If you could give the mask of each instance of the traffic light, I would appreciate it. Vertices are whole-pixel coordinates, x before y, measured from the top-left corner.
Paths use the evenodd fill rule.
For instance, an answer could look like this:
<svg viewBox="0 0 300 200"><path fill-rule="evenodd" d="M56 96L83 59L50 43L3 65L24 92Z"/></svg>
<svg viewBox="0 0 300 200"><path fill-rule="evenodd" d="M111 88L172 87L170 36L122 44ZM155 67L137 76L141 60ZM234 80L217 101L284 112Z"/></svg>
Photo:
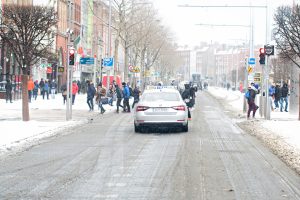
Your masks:
<svg viewBox="0 0 300 200"><path fill-rule="evenodd" d="M69 65L74 65L75 61L75 50L71 48L69 51Z"/></svg>
<svg viewBox="0 0 300 200"><path fill-rule="evenodd" d="M104 63L102 62L104 62L102 57L101 62L101 66L102 68Z"/></svg>
<svg viewBox="0 0 300 200"><path fill-rule="evenodd" d="M263 65L264 63L265 65L265 57L266 53L265 52L265 48L260 48L259 51L259 56L260 60L259 58L259 63Z"/></svg>

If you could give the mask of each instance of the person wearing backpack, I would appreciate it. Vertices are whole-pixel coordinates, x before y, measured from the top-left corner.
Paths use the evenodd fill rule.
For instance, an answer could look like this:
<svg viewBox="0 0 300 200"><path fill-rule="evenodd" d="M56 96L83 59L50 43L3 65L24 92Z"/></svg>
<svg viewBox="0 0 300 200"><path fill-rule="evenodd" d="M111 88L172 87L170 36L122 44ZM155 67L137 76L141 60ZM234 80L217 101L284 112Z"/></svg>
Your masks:
<svg viewBox="0 0 300 200"><path fill-rule="evenodd" d="M248 87L248 91L245 93L245 97L247 100L248 105L247 118L248 120L250 117L251 110L253 112L252 115L253 118L255 118L255 114L258 108L259 108L255 103L255 99L257 92L256 88L252 85Z"/></svg>

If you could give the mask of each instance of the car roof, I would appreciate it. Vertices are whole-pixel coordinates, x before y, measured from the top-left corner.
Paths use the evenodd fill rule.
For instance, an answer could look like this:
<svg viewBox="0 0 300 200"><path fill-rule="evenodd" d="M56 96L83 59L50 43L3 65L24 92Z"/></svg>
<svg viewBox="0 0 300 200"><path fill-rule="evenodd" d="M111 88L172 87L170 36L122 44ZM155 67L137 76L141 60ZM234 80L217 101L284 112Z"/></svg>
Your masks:
<svg viewBox="0 0 300 200"><path fill-rule="evenodd" d="M144 91L144 93L157 93L162 92L175 93L179 93L179 91L175 89L167 88L160 88L158 89L149 89Z"/></svg>

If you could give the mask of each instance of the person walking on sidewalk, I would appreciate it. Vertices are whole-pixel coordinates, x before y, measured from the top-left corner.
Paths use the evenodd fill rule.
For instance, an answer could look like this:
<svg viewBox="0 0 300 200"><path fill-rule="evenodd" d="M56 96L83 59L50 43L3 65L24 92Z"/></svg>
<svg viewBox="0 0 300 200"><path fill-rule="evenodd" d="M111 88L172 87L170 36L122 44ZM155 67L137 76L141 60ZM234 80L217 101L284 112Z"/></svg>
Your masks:
<svg viewBox="0 0 300 200"><path fill-rule="evenodd" d="M53 79L50 85L51 93L51 94L52 99L56 99L55 98L56 89L57 85L54 79Z"/></svg>
<svg viewBox="0 0 300 200"><path fill-rule="evenodd" d="M125 108L121 105L121 103L123 98L122 91L119 86L118 84L115 84L116 95L117 99L117 104L116 102L117 106L117 111L115 112L119 113L119 107Z"/></svg>
<svg viewBox="0 0 300 200"><path fill-rule="evenodd" d="M103 106L103 103L106 97L106 88L104 87L103 86L101 82L100 82L97 87L97 93L96 102L98 103L98 107L100 108L101 115L102 114L106 111Z"/></svg>
<svg viewBox="0 0 300 200"><path fill-rule="evenodd" d="M29 103L31 103L32 95L34 88L34 84L32 78L30 78L27 84L28 92L28 99Z"/></svg>
<svg viewBox="0 0 300 200"><path fill-rule="evenodd" d="M45 92L47 96L48 101L49 99L49 91L50 87L49 86L49 82L46 80L44 84L44 86L43 91L44 89L43 96L43 100L45 96Z"/></svg>
<svg viewBox="0 0 300 200"><path fill-rule="evenodd" d="M45 82L43 78L42 77L39 83L40 91L40 93L43 97L44 99L44 88Z"/></svg>
<svg viewBox="0 0 300 200"><path fill-rule="evenodd" d="M33 94L33 96L32 96L35 101L37 98L39 86L38 84L38 80L37 79L34 83Z"/></svg>
<svg viewBox="0 0 300 200"><path fill-rule="evenodd" d="M74 105L76 94L78 91L78 87L76 81L73 81L72 86L72 105Z"/></svg>
<svg viewBox="0 0 300 200"><path fill-rule="evenodd" d="M259 108L255 103L255 99L257 92L256 88L254 86L250 86L249 85L248 90L245 95L245 96L247 100L248 105L247 118L248 120L250 117L251 110L253 112L252 115L253 118L255 118L255 114L258 108Z"/></svg>
<svg viewBox="0 0 300 200"><path fill-rule="evenodd" d="M123 89L123 98L124 96L123 105L123 112L130 112L130 107L129 103L130 93L129 88L126 84L125 82L122 83Z"/></svg>
<svg viewBox="0 0 300 200"><path fill-rule="evenodd" d="M275 94L274 92L275 98L274 102L275 104L275 110L278 110L279 108L279 104L278 104L280 101L282 95L281 90L280 84L278 83L277 82L275 89Z"/></svg>
<svg viewBox="0 0 300 200"><path fill-rule="evenodd" d="M283 112L283 102L285 102L285 112L288 112L287 107L288 109L288 95L289 91L287 83L284 83L281 89L281 93L280 106L280 111Z"/></svg>
<svg viewBox="0 0 300 200"><path fill-rule="evenodd" d="M274 111L273 101L275 98L275 86L273 83L269 88L269 100L272 112L273 111Z"/></svg>
<svg viewBox="0 0 300 200"><path fill-rule="evenodd" d="M62 93L63 100L63 104L65 104L67 100L67 87L66 83L61 85L60 89Z"/></svg>
<svg viewBox="0 0 300 200"><path fill-rule="evenodd" d="M89 81L87 81L87 103L91 112L92 111L94 110L94 104L93 102L96 91L95 86L94 88L94 84Z"/></svg>
<svg viewBox="0 0 300 200"><path fill-rule="evenodd" d="M8 79L7 78L5 87L6 93L6 102L7 104L9 100L11 104L12 102L12 85L10 79Z"/></svg>

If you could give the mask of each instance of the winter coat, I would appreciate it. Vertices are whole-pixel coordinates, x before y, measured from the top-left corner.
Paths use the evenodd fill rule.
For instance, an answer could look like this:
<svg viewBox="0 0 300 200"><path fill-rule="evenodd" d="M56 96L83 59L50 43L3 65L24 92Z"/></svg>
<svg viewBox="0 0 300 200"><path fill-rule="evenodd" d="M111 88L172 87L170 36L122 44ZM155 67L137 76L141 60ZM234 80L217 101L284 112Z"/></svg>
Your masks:
<svg viewBox="0 0 300 200"><path fill-rule="evenodd" d="M45 92L49 91L49 85L47 81L44 85L43 89L45 90L43 91L47 91Z"/></svg>
<svg viewBox="0 0 300 200"><path fill-rule="evenodd" d="M118 99L122 99L123 97L121 89L120 90L119 86L116 86L116 94Z"/></svg>
<svg viewBox="0 0 300 200"><path fill-rule="evenodd" d="M140 90L137 88L136 87L133 91L133 93L134 101L138 101L139 99L140 94Z"/></svg>
<svg viewBox="0 0 300 200"><path fill-rule="evenodd" d="M6 83L5 88L6 92L11 92L12 90L12 85L10 81L6 81L8 82Z"/></svg>
<svg viewBox="0 0 300 200"><path fill-rule="evenodd" d="M256 101L255 100L255 99L257 92L252 88L248 89L248 90L250 94L250 97L246 100L248 100L248 103Z"/></svg>
<svg viewBox="0 0 300 200"><path fill-rule="evenodd" d="M282 94L280 86L276 86L275 89L275 100L280 100L280 99L282 95Z"/></svg>
<svg viewBox="0 0 300 200"><path fill-rule="evenodd" d="M34 86L33 90L34 92L38 92L38 90L39 86L37 82L34 82Z"/></svg>
<svg viewBox="0 0 300 200"><path fill-rule="evenodd" d="M275 92L275 87L273 86L272 85L269 89L269 96L274 96Z"/></svg>
<svg viewBox="0 0 300 200"><path fill-rule="evenodd" d="M190 89L185 89L182 93L181 95L183 100L185 99L189 99L191 95Z"/></svg>
<svg viewBox="0 0 300 200"><path fill-rule="evenodd" d="M124 86L123 91L123 95L124 99L129 99L130 97L130 92L128 86Z"/></svg>
<svg viewBox="0 0 300 200"><path fill-rule="evenodd" d="M95 95L96 91L95 87L92 85L88 85L87 94L87 98L89 99L93 99Z"/></svg>
<svg viewBox="0 0 300 200"><path fill-rule="evenodd" d="M28 90L28 91L32 91L34 88L34 82L31 80L29 80L27 84Z"/></svg>
<svg viewBox="0 0 300 200"><path fill-rule="evenodd" d="M284 84L282 88L281 89L282 97L284 97L284 98L288 96L289 90L287 84Z"/></svg>
<svg viewBox="0 0 300 200"><path fill-rule="evenodd" d="M76 94L78 91L78 87L76 83L72 83L72 95L76 95Z"/></svg>

